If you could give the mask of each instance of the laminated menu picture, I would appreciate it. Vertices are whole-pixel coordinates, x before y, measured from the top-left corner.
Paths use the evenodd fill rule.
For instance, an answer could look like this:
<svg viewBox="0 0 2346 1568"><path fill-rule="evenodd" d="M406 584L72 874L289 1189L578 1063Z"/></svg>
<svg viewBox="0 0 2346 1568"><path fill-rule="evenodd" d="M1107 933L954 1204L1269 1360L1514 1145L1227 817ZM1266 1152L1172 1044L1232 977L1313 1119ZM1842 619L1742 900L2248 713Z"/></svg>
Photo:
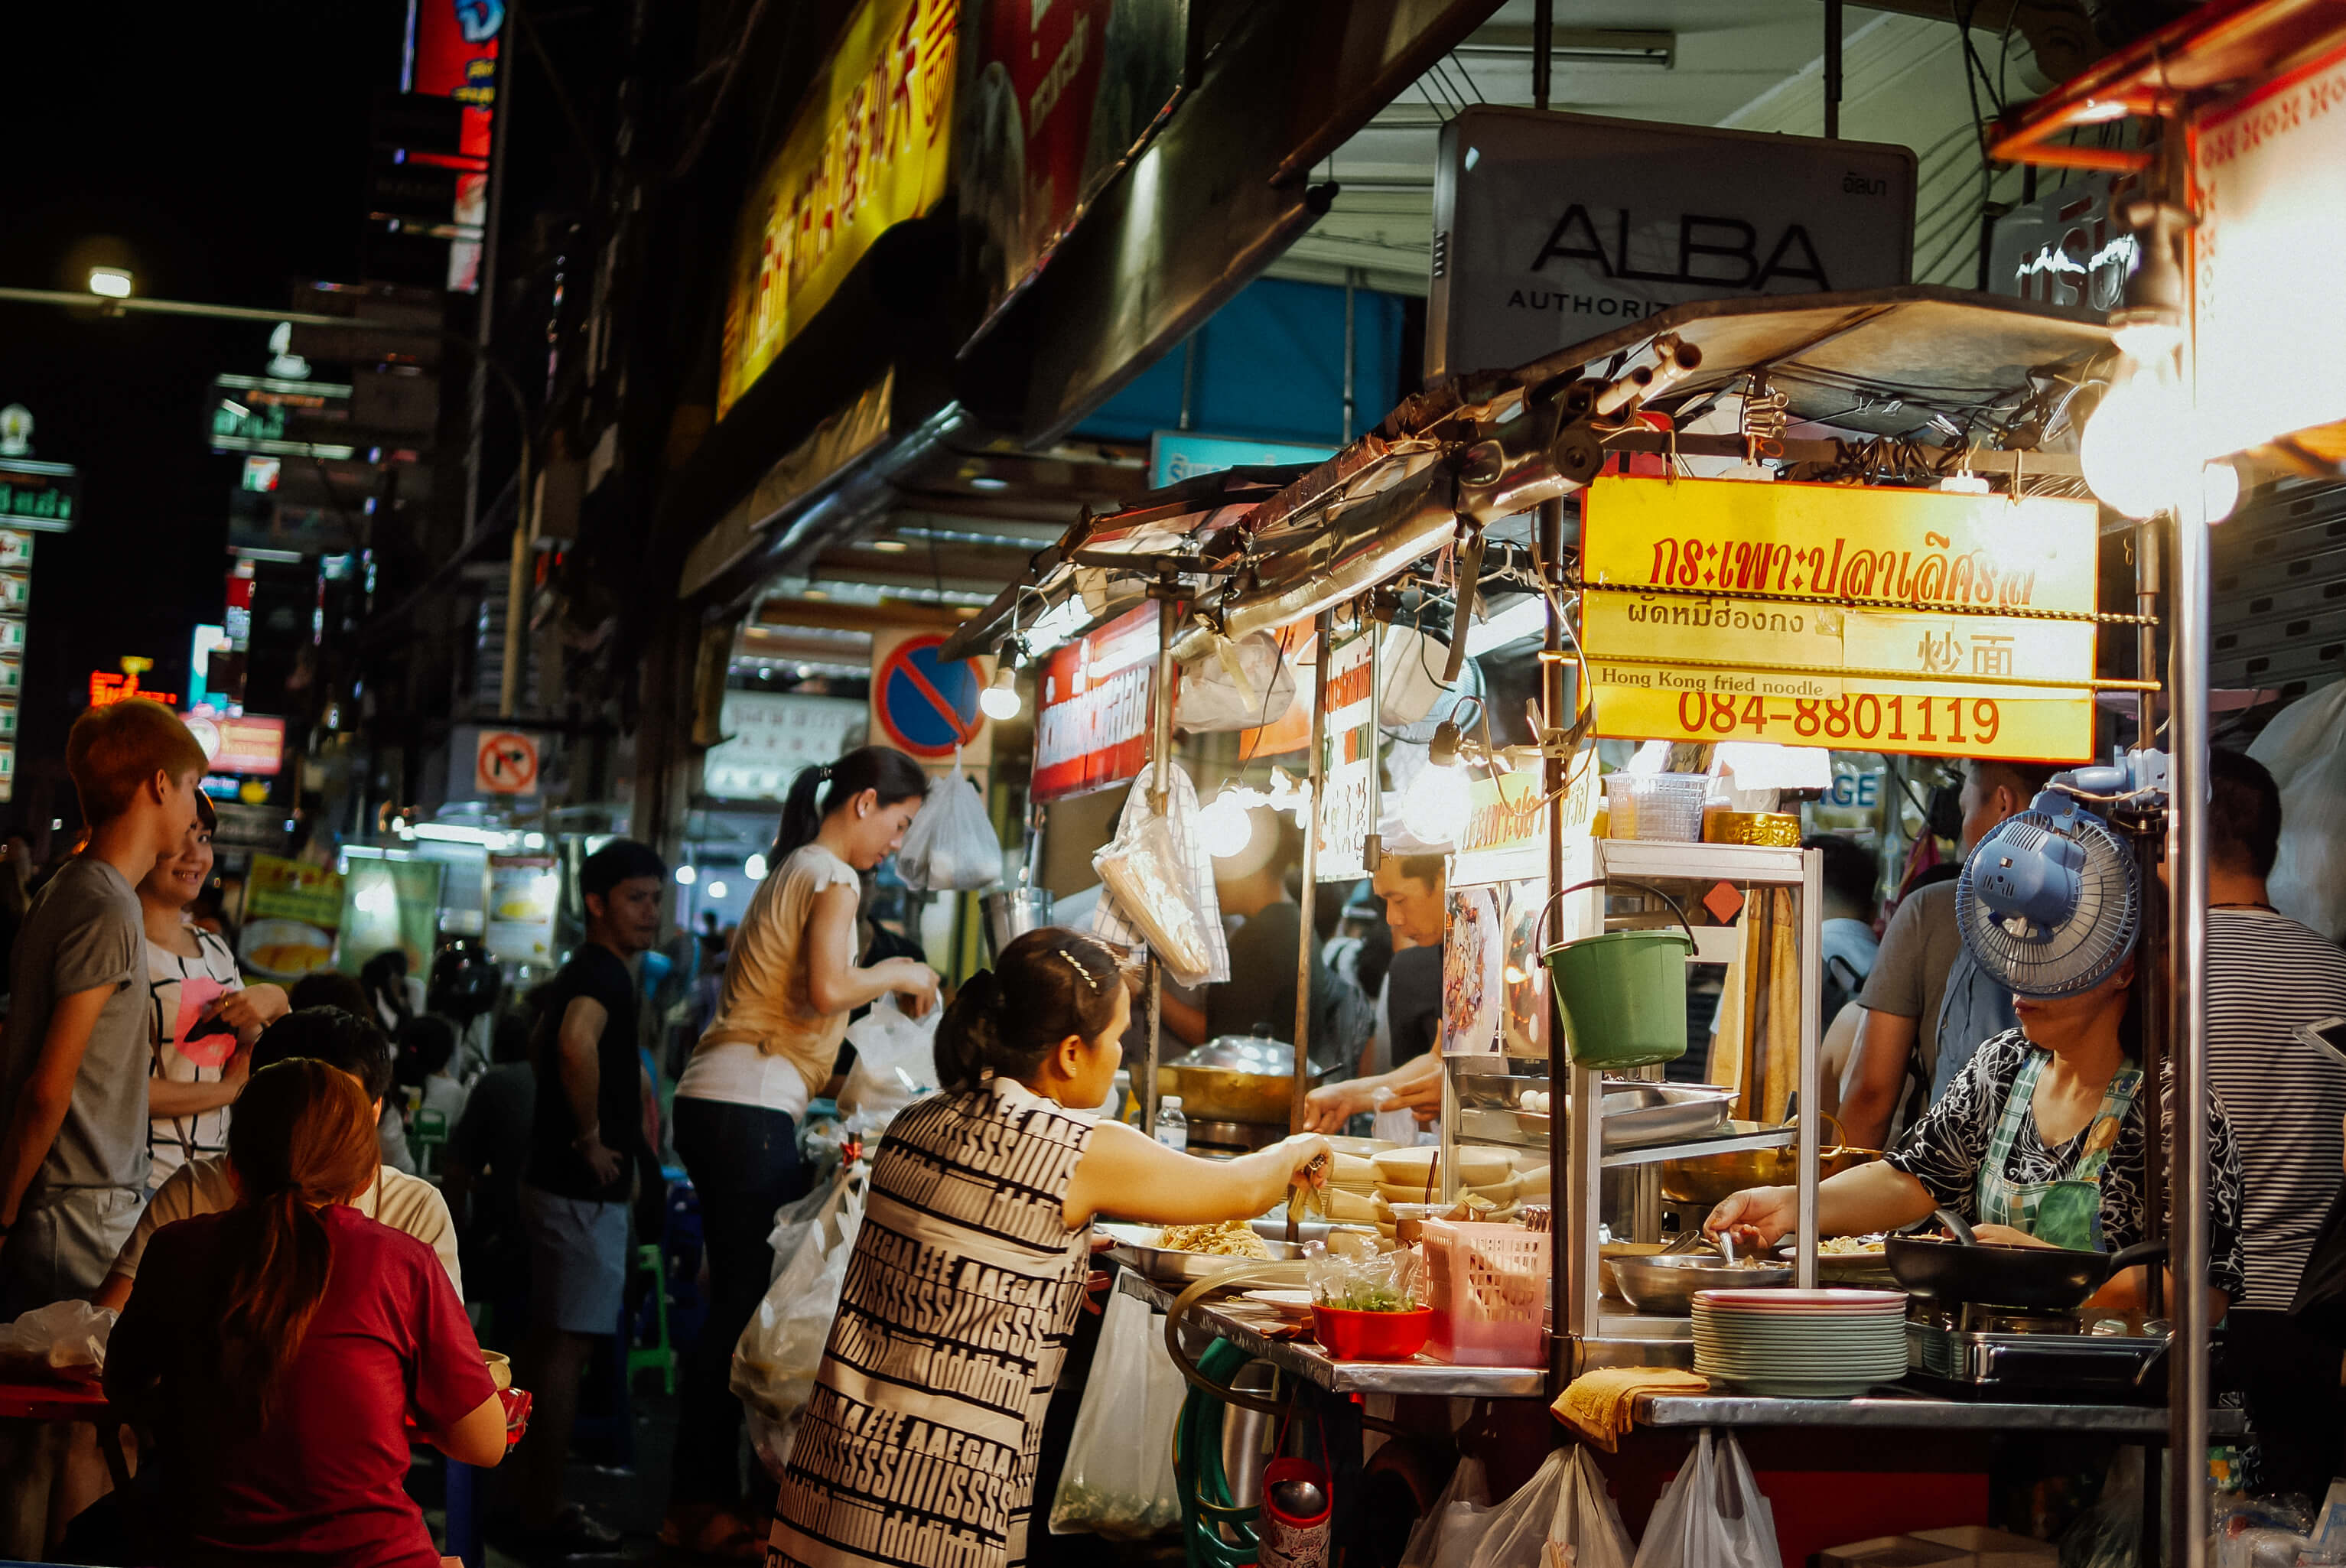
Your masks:
<svg viewBox="0 0 2346 1568"><path fill-rule="evenodd" d="M205 1017L229 990L222 983L205 976L193 976L179 981L178 1010L171 1042L178 1055L199 1068L219 1068L229 1060L239 1042L234 1031ZM209 1022L215 1025L209 1033L199 1033Z"/></svg>
<svg viewBox="0 0 2346 1568"><path fill-rule="evenodd" d="M1449 928L1443 962L1442 1051L1446 1055L1499 1054L1502 1014L1505 1004L1504 962L1507 939L1501 920L1497 890L1489 886L1458 889L1449 894Z"/></svg>

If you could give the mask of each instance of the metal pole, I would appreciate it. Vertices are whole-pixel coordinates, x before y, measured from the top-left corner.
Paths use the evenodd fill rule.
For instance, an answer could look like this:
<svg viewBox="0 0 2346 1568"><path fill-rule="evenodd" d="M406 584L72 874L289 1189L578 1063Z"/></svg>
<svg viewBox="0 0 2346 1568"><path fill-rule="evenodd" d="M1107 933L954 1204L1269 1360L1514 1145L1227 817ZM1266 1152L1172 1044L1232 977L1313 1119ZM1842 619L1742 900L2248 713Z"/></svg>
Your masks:
<svg viewBox="0 0 2346 1568"><path fill-rule="evenodd" d="M1823 62L1824 100L1823 136L1828 138L1838 138L1840 135L1840 112L1843 91L1843 14L1842 0L1824 0L1825 29Z"/></svg>
<svg viewBox="0 0 2346 1568"><path fill-rule="evenodd" d="M2175 512L2169 687L2170 744L2169 911L2174 968L2169 993L2169 1041L2174 1054L2173 1271L2178 1285L2171 1308L2169 1481L2170 1568L2205 1568L2208 1511L2205 1474L2209 1402L2209 1347L2206 1016L2207 946L2209 548L2202 499L2192 485Z"/></svg>
<svg viewBox="0 0 2346 1568"><path fill-rule="evenodd" d="M1566 1200L1559 1206L1551 1199L1550 1224L1551 1322L1556 1328L1550 1369L1552 1392L1578 1369L1566 1349L1576 1337L1594 1333L1597 1325L1579 1313L1573 1291L1579 1273L1569 1260L1578 1256L1579 1227L1592 1218L1575 1199L1582 1187L1572 1157L1568 1115L1556 1107L1549 1117L1549 1158L1551 1173L1563 1173L1561 1183L1552 1177L1551 1192L1561 1188ZM1535 567L1547 601L1541 669L1542 727L1548 732L1569 728L1563 657L1565 629L1558 600L1565 517L1562 499L1551 499L1539 505ZM1545 827L1547 850L1544 898L1552 901L1565 885L1562 795L1568 759L1547 753L1548 734L1543 734L1543 790L1548 800ZM1548 1091L1553 1097L1579 1092L1576 1078L1558 1085L1564 1055L1553 1006L1542 1003L1539 1030L1548 1057ZM1563 911L1546 905L1547 919L1561 923Z"/></svg>
<svg viewBox="0 0 2346 1568"><path fill-rule="evenodd" d="M485 436L487 361L494 329L499 223L512 132L513 88L518 54L521 0L511 0L500 35L492 106L490 163L478 280L477 351L471 385L465 494L465 532L468 537L478 518L480 478ZM531 476L525 460L517 483L515 533L509 563L500 679L499 714L510 719L517 711L522 653L528 618L526 606L531 545Z"/></svg>
<svg viewBox="0 0 2346 1568"><path fill-rule="evenodd" d="M2147 619L2137 630L2137 677L2154 680L2158 667L2156 626L2147 619L2157 614L2161 561L2157 524L2155 520L2137 524L2134 533L2137 613ZM2144 1192L2147 1240L2166 1235L2170 1156L2160 1095L2154 1094L2144 1097L2146 1164ZM2137 965L2136 987L2143 1036L2141 1067L2147 1083L2162 1084L2168 1056L2166 991L2156 964L2143 961ZM2168 952L2168 911L2161 902L2147 901L2137 943L2145 956ZM2147 751L2157 745L2157 692L2145 689L2137 701L2137 748ZM2156 886L2163 844L2145 835L2137 844L2137 871L2145 889ZM2152 1270L2147 1307L2155 1313L2165 1313L2163 1278Z"/></svg>
<svg viewBox="0 0 2346 1568"><path fill-rule="evenodd" d="M1356 335L1356 284L1360 281L1361 269L1348 267L1345 270L1342 382L1341 395L1341 443L1349 445L1354 437L1357 411L1356 390L1357 340Z"/></svg>
<svg viewBox="0 0 2346 1568"><path fill-rule="evenodd" d="M1309 779L1309 818L1302 846L1300 934L1297 960L1293 1049L1294 1068L1290 1092L1290 1133L1302 1131L1305 1099L1310 1081L1309 1053L1311 1010L1311 981L1316 940L1316 895L1319 840L1326 771L1327 673L1334 623L1332 611L1323 611L1317 616Z"/></svg>
<svg viewBox="0 0 2346 1568"><path fill-rule="evenodd" d="M1158 596L1158 661L1152 690L1149 804L1158 816L1166 816L1169 794L1168 774L1171 764L1171 715L1174 667L1172 649L1177 624L1177 608L1169 585L1160 583L1151 591ZM1134 1085L1139 1096L1142 1131L1154 1137L1158 1098L1158 1064L1161 1061L1163 965L1152 951L1148 958L1147 975L1148 1025L1146 1060Z"/></svg>
<svg viewBox="0 0 2346 1568"><path fill-rule="evenodd" d="M1532 27L1532 89L1534 108L1544 111L1550 107L1552 87L1552 58L1554 23L1554 0L1535 0Z"/></svg>

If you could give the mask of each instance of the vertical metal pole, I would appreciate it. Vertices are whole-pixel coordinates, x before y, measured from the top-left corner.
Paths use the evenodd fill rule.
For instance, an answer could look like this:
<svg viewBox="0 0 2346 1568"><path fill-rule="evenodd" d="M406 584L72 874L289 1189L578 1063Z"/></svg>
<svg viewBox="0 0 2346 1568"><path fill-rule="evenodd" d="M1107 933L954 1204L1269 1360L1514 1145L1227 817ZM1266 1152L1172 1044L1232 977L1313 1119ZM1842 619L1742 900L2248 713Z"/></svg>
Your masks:
<svg viewBox="0 0 2346 1568"><path fill-rule="evenodd" d="M480 473L484 443L488 365L495 315L499 230L509 147L513 137L514 87L518 64L521 0L512 0L500 30L492 107L490 164L480 260L476 341L471 391L465 517L468 535L478 517ZM517 712L522 656L528 618L526 607L530 557L531 476L525 443L523 464L516 477L515 531L509 561L499 691L499 715L509 718ZM523 421L522 441L528 442L526 408L516 408L516 418Z"/></svg>
<svg viewBox="0 0 2346 1568"><path fill-rule="evenodd" d="M1818 1263L1818 1164L1823 1119L1820 1108L1821 969L1821 851L1800 851L1802 874L1799 888L1800 904L1797 959L1800 976L1799 1093L1800 1112L1797 1132L1796 1286L1804 1289L1816 1288Z"/></svg>
<svg viewBox="0 0 2346 1568"><path fill-rule="evenodd" d="M2148 1084L2162 1084L2169 1054L2166 991L2157 965L2147 960L2168 951L2168 910L2157 901L2147 901L2137 940L2137 992L2143 1039L2141 1067ZM2137 613L2146 618L2137 632L2137 676L2143 680L2156 679L2158 667L2157 626L2150 623L2158 605L2161 553L2157 519L2137 524L2134 534ZM2144 1096L2146 1163L2144 1190L2147 1240L2166 1235L2170 1156L2160 1095ZM2146 751L2157 746L2157 692L2145 689L2137 698L2137 746ZM2156 887L2163 844L2145 837L2137 846L2137 868L2144 888ZM2165 1313L2163 1278L2153 1270L2147 1306L2155 1313Z"/></svg>
<svg viewBox="0 0 2346 1568"><path fill-rule="evenodd" d="M1297 958L1292 1075L1290 1095L1290 1133L1302 1130L1305 1098L1310 1084L1309 1052L1312 1001L1310 984L1317 937L1315 914L1319 840L1326 776L1327 676L1334 622L1332 612L1322 611L1317 618L1309 770L1309 820L1303 834L1300 932Z"/></svg>
<svg viewBox="0 0 2346 1568"><path fill-rule="evenodd" d="M1355 433L1357 407L1356 395L1357 340L1356 333L1356 286L1361 280L1362 269L1349 267L1345 270L1341 404L1341 443L1349 446Z"/></svg>
<svg viewBox="0 0 2346 1568"><path fill-rule="evenodd" d="M1551 1321L1558 1348L1567 1344L1566 1337L1594 1332L1595 1323L1585 1319L1574 1297L1578 1272L1570 1260L1579 1256L1578 1241L1586 1234L1580 1227L1595 1222L1595 1202L1580 1202L1582 1171L1571 1162L1573 1148L1566 1109L1552 1103L1566 1093L1580 1093L1576 1077L1566 1091L1565 1053L1552 1004L1540 1009L1540 1031L1548 1050L1549 1156L1551 1172L1564 1174L1565 1206L1550 1210ZM1535 565L1546 602L1541 677L1542 724L1549 733L1569 728L1562 654L1565 629L1557 600L1565 517L1562 499L1553 499L1539 505ZM1551 754L1543 756L1542 787L1548 802L1545 823L1547 848L1544 899L1552 901L1565 885L1562 796L1569 759ZM1551 1393L1579 1369L1551 1356ZM1544 76L1546 50L1535 44L1535 69ZM1562 910L1549 908L1546 918L1561 924ZM1548 734L1538 737L1545 752ZM1558 941L1552 926L1547 941Z"/></svg>
<svg viewBox="0 0 2346 1568"><path fill-rule="evenodd" d="M2172 1258L2177 1298L2171 1306L2169 1488L2171 1568L2204 1568L2208 1514L2205 1473L2209 1404L2209 1310L2206 1286L2208 1257L2206 1015L2207 952L2209 544L2202 498L2192 485L2175 511L2169 683L2170 743L2169 912L2174 967L2168 995L2175 1099Z"/></svg>
<svg viewBox="0 0 2346 1568"><path fill-rule="evenodd" d="M1840 135L1840 114L1843 90L1843 0L1824 0L1824 23L1823 84L1824 89L1823 134L1826 138L1838 138Z"/></svg>
<svg viewBox="0 0 2346 1568"><path fill-rule="evenodd" d="M1186 432L1193 427L1195 402L1200 351L1199 332L1194 331L1183 344L1181 394L1176 428Z"/></svg>
<svg viewBox="0 0 2346 1568"><path fill-rule="evenodd" d="M1534 108L1544 111L1549 108L1552 90L1552 61L1554 18L1554 0L1535 0L1532 27L1532 89Z"/></svg>
<svg viewBox="0 0 2346 1568"><path fill-rule="evenodd" d="M1152 687L1149 804L1161 818L1168 810L1172 748L1171 736L1174 670L1172 649L1177 622L1177 607L1169 584L1158 585L1159 650L1156 676ZM1158 1065L1162 1059L1162 963L1152 952L1148 961L1147 980L1148 1018L1145 1070L1133 1084L1139 1096L1143 1131L1153 1138L1158 1101Z"/></svg>
<svg viewBox="0 0 2346 1568"><path fill-rule="evenodd" d="M1373 878L1382 857L1381 827L1382 820L1382 679L1381 661L1382 643L1387 624L1375 611L1373 595L1362 600L1367 617L1365 630L1370 640L1369 665L1370 705L1367 830L1363 844L1362 867L1365 873Z"/></svg>

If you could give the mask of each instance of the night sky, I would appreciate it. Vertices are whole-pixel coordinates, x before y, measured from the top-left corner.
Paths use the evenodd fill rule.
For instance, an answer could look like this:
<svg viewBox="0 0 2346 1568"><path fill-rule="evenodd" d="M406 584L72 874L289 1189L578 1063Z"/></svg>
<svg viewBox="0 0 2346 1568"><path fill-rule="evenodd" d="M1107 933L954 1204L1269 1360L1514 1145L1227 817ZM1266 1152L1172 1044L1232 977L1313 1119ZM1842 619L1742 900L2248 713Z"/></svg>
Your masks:
<svg viewBox="0 0 2346 1568"><path fill-rule="evenodd" d="M12 5L5 26L11 69L0 119L0 285L83 290L89 264L128 264L143 296L278 308L296 278L356 278L372 94L397 85L405 0L248 0L230 5ZM0 405L21 402L35 414L35 456L77 464L83 474L82 514L72 535L39 536L36 552L15 813L38 809L44 775L57 777L66 728L86 702L88 674L130 654L156 659L148 683L183 693L190 628L222 610L226 514L238 462L206 447L209 378L221 371L262 371L269 327L140 317L109 321L55 308L0 302Z"/></svg>

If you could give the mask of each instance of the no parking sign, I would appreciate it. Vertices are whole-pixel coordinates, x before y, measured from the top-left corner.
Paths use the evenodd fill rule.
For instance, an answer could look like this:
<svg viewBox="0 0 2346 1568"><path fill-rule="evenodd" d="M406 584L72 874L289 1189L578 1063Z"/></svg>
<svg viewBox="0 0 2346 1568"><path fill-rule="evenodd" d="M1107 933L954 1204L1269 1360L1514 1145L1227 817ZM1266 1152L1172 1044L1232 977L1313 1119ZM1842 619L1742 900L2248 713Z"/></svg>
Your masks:
<svg viewBox="0 0 2346 1568"><path fill-rule="evenodd" d="M984 659L942 661L937 655L947 637L941 632L925 632L892 638L883 635L874 639L872 697L875 738L924 761L943 760L979 740L985 727L977 701L987 675Z"/></svg>

